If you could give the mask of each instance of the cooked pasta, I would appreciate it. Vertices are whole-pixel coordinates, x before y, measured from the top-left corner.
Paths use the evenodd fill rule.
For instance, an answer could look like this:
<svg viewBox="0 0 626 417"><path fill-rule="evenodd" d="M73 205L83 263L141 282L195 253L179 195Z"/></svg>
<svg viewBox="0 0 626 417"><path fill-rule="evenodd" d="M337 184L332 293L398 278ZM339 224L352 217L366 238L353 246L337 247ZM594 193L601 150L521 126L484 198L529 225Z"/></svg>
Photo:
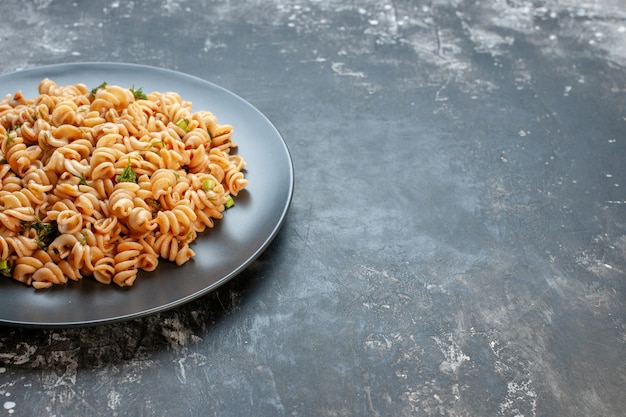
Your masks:
<svg viewBox="0 0 626 417"><path fill-rule="evenodd" d="M173 92L153 92L146 95L140 90L104 84L90 90L83 84L60 86L48 78L39 82L39 96L28 99L19 92L5 96L0 105L0 272L37 290L89 276L101 283L132 286L140 270L153 271L162 259L182 265L195 255L191 247L198 234L214 224L233 203L233 199L249 182L244 176L245 160L231 150L237 146L231 139L232 126L218 124L215 116L207 110L192 111L192 104Z"/></svg>

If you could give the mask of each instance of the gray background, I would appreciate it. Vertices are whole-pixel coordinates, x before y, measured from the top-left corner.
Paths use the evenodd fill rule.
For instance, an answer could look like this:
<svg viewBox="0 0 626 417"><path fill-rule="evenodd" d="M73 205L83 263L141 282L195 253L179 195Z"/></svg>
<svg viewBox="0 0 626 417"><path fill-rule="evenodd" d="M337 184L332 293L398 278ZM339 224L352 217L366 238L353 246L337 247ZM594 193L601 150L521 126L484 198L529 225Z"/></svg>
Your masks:
<svg viewBox="0 0 626 417"><path fill-rule="evenodd" d="M624 301L626 258L626 106L626 3L622 0L586 1L313 1L1 1L0 72L5 73L46 64L93 60L138 63L173 69L212 81L238 94L262 111L281 132L292 154L297 182L291 209L280 235L260 258L229 284L180 308L138 320L89 328L46 330L0 328L0 415L167 416L620 416L626 408L626 331Z"/></svg>

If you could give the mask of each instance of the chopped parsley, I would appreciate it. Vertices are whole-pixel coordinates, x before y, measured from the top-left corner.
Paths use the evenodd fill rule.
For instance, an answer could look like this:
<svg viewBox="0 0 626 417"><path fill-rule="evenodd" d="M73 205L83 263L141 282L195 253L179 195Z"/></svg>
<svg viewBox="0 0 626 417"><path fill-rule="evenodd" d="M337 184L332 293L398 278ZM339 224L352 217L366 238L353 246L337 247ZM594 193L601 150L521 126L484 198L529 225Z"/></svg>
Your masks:
<svg viewBox="0 0 626 417"><path fill-rule="evenodd" d="M129 156L127 165L124 169L121 174L116 177L116 181L119 183L120 182L137 182L137 177L135 171L133 170L130 157Z"/></svg>
<svg viewBox="0 0 626 417"><path fill-rule="evenodd" d="M161 203L157 200L152 198L148 198L147 197L146 202L153 211L159 211L161 208Z"/></svg>
<svg viewBox="0 0 626 417"><path fill-rule="evenodd" d="M49 146L48 142L50 139L49 133L46 131L44 131L43 134L43 138L41 141L43 146L41 147L45 147Z"/></svg>
<svg viewBox="0 0 626 417"><path fill-rule="evenodd" d="M206 179L202 180L202 189L206 192L214 188L215 184L213 183L215 182L210 179Z"/></svg>
<svg viewBox="0 0 626 417"><path fill-rule="evenodd" d="M149 148L151 149L156 146L159 145L163 146L165 145L163 141L164 140L159 140L150 143Z"/></svg>
<svg viewBox="0 0 626 417"><path fill-rule="evenodd" d="M86 178L84 173L80 175L79 185L88 185Z"/></svg>
<svg viewBox="0 0 626 417"><path fill-rule="evenodd" d="M107 87L107 83L106 81L100 84L100 85L96 87L91 90L91 95L94 96L96 96L95 95L99 89L103 89Z"/></svg>
<svg viewBox="0 0 626 417"><path fill-rule="evenodd" d="M7 145L10 145L14 143L14 139L11 135L11 133L15 131L19 128L20 128L20 125L17 125L13 127L6 130L6 135Z"/></svg>
<svg viewBox="0 0 626 417"><path fill-rule="evenodd" d="M7 277L11 277L12 276L12 272L8 264L8 262L6 259L2 259L1 261L0 259L0 274L1 274Z"/></svg>
<svg viewBox="0 0 626 417"><path fill-rule="evenodd" d="M234 206L235 203L233 197L230 195L228 195L224 204L226 209L228 209Z"/></svg>
<svg viewBox="0 0 626 417"><path fill-rule="evenodd" d="M49 245L60 233L59 233L56 221L49 222L43 222L39 220L28 222L22 222L22 227L25 229L31 228L37 231L37 236L36 241L40 249L46 250Z"/></svg>
<svg viewBox="0 0 626 417"><path fill-rule="evenodd" d="M130 88L131 93L133 93L133 96L137 99L142 99L146 100L147 98L147 97L142 90L142 88L136 89L135 90L134 86Z"/></svg>
<svg viewBox="0 0 626 417"><path fill-rule="evenodd" d="M175 123L176 125L177 126L182 129L186 132L188 132L190 131L189 124L189 120L186 118L182 118L184 119L181 119Z"/></svg>

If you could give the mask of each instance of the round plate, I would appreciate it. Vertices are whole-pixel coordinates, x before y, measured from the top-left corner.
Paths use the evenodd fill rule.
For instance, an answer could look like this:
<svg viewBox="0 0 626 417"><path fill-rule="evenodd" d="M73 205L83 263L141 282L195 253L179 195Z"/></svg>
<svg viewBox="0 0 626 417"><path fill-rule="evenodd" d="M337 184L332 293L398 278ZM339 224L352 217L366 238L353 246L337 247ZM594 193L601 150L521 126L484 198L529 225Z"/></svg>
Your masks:
<svg viewBox="0 0 626 417"><path fill-rule="evenodd" d="M128 288L99 284L91 277L41 291L35 290L11 279L0 279L0 323L34 327L63 327L92 325L136 318L179 306L216 288L238 274L254 261L268 246L283 224L293 193L293 167L288 149L279 133L267 118L250 104L231 92L204 80L174 71L140 65L96 62L54 65L25 70L0 76L0 95L13 94L20 89L26 98L36 97L39 82L46 77L61 85L84 83L91 89L105 81L110 85L140 88L146 93L154 91L173 91L179 93L184 100L191 101L194 111L204 109L212 112L221 124L233 125L233 140L239 144L237 151L247 161L246 174L249 184L235 199L236 203L213 228L206 231L191 245L197 255L181 267L163 260L154 272L141 271L134 285Z"/></svg>

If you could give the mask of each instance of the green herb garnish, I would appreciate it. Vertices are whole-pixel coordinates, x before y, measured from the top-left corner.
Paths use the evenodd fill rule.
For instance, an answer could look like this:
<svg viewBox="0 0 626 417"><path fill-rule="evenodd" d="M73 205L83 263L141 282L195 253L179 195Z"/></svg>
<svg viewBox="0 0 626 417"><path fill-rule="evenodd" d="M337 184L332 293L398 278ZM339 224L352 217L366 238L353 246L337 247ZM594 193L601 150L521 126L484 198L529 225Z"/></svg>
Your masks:
<svg viewBox="0 0 626 417"><path fill-rule="evenodd" d="M161 204L158 200L151 198L146 199L146 201L152 209L157 211L161 209Z"/></svg>
<svg viewBox="0 0 626 417"><path fill-rule="evenodd" d="M206 192L214 188L215 184L213 183L215 182L210 179L206 179L202 180L202 187L205 192Z"/></svg>
<svg viewBox="0 0 626 417"><path fill-rule="evenodd" d="M181 119L175 123L176 125L177 126L182 129L186 132L188 132L190 131L189 124L189 120L185 118Z"/></svg>
<svg viewBox="0 0 626 417"><path fill-rule="evenodd" d="M60 233L59 233L56 221L53 221L49 223L40 221L41 220L37 220L29 222L22 222L22 228L31 228L37 231L37 236L36 241L40 249L46 250L49 245Z"/></svg>
<svg viewBox="0 0 626 417"><path fill-rule="evenodd" d="M80 175L79 185L88 185L86 178L84 173Z"/></svg>
<svg viewBox="0 0 626 417"><path fill-rule="evenodd" d="M136 90L133 85L133 87L130 88L130 90L133 94L136 99L142 99L146 100L147 98L147 97L142 90L142 88L140 88Z"/></svg>
<svg viewBox="0 0 626 417"><path fill-rule="evenodd" d="M226 209L228 209L234 206L235 202L232 196L230 195L228 195L224 204Z"/></svg>
<svg viewBox="0 0 626 417"><path fill-rule="evenodd" d="M117 176L116 179L117 182L137 182L137 177L135 172L132 167L131 163L131 159L132 158L128 157L128 163L127 165L122 172L122 174Z"/></svg>
<svg viewBox="0 0 626 417"><path fill-rule="evenodd" d="M14 139L11 135L12 130L10 129L6 131L6 136L7 146L9 146L14 143Z"/></svg>
<svg viewBox="0 0 626 417"><path fill-rule="evenodd" d="M7 277L11 277L12 276L12 272L8 264L8 262L6 259L2 259L1 261L0 259L0 274L1 274Z"/></svg>
<svg viewBox="0 0 626 417"><path fill-rule="evenodd" d="M91 90L91 95L94 96L96 96L95 95L99 89L103 89L107 87L107 83L106 81L104 82L98 86Z"/></svg>
<svg viewBox="0 0 626 417"><path fill-rule="evenodd" d="M164 146L165 145L162 139L157 141L151 142L149 146L150 149L158 145Z"/></svg>

